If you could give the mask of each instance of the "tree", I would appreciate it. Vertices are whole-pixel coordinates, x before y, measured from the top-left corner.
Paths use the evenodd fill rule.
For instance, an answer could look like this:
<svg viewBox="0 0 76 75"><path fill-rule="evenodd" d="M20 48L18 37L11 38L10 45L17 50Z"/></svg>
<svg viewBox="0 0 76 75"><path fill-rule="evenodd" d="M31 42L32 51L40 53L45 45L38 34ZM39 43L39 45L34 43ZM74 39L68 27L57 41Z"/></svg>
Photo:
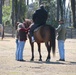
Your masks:
<svg viewBox="0 0 76 75"><path fill-rule="evenodd" d="M76 29L76 23L75 19L76 15L75 12L76 14L75 8L76 10L75 5L75 0L71 0L71 5L73 16L73 25Z"/></svg>
<svg viewBox="0 0 76 75"><path fill-rule="evenodd" d="M65 0L57 0L57 21L60 19L58 18L63 19L64 19L65 11ZM60 15L60 16L59 17L59 15Z"/></svg>
<svg viewBox="0 0 76 75"><path fill-rule="evenodd" d="M0 24L1 24L3 28L2 34L1 38L2 37L3 40L4 36L4 25L2 23L2 0L0 0Z"/></svg>
<svg viewBox="0 0 76 75"><path fill-rule="evenodd" d="M11 15L12 19L12 24L14 27L14 0L12 0L12 17Z"/></svg>
<svg viewBox="0 0 76 75"><path fill-rule="evenodd" d="M29 0L27 0L27 5L29 5Z"/></svg>
<svg viewBox="0 0 76 75"><path fill-rule="evenodd" d="M23 22L23 18L25 18L26 14L25 16L26 12L26 7L25 3L26 5L25 0L15 0L14 3L15 16L15 24L17 21L22 22Z"/></svg>
<svg viewBox="0 0 76 75"><path fill-rule="evenodd" d="M0 0L0 24L2 24L2 0Z"/></svg>
<svg viewBox="0 0 76 75"><path fill-rule="evenodd" d="M57 21L59 21L59 5L60 3L59 2L61 1L57 0Z"/></svg>
<svg viewBox="0 0 76 75"><path fill-rule="evenodd" d="M42 2L42 0L39 0L39 6Z"/></svg>
<svg viewBox="0 0 76 75"><path fill-rule="evenodd" d="M56 19L57 13L56 15L57 10L55 9L57 9L56 5L56 1L54 0L42 0L42 3L46 4L45 5L45 7L48 12L48 17L47 24L49 24L55 26L56 24Z"/></svg>

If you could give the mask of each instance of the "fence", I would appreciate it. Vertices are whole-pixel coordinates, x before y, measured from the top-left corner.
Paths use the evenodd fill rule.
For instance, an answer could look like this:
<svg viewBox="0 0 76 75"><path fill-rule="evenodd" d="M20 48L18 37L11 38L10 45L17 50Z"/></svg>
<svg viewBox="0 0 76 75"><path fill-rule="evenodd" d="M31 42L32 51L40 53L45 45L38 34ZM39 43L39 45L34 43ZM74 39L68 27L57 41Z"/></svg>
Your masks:
<svg viewBox="0 0 76 75"><path fill-rule="evenodd" d="M66 37L69 38L76 38L76 29L72 28L67 28L67 33ZM5 30L4 28L5 33L11 34L9 35L12 36L13 28L10 26L5 26ZM15 35L15 30L14 33ZM7 36L8 36L8 35L7 34Z"/></svg>
<svg viewBox="0 0 76 75"><path fill-rule="evenodd" d="M66 37L69 38L76 38L76 29L72 28L67 28L67 33Z"/></svg>

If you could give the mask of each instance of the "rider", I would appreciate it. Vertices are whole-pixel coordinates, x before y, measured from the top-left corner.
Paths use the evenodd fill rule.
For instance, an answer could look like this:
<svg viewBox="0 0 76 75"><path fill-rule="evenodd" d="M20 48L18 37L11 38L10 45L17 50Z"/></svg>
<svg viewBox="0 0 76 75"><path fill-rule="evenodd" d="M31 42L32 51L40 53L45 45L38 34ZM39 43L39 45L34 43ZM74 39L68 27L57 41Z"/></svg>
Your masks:
<svg viewBox="0 0 76 75"><path fill-rule="evenodd" d="M34 42L35 41L33 35L34 29L36 29L38 27L46 24L46 21L48 17L48 13L42 4L41 6L40 4L40 8L35 11L32 17L32 19L34 23L31 27L30 32L30 34L32 38L32 42Z"/></svg>

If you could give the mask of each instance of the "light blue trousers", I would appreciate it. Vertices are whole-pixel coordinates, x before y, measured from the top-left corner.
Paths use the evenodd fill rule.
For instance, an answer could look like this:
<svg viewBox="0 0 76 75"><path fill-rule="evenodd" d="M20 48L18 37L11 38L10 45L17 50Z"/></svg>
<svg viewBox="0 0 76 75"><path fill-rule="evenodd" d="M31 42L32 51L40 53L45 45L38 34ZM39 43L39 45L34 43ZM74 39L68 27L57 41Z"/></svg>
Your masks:
<svg viewBox="0 0 76 75"><path fill-rule="evenodd" d="M64 44L64 40L58 40L58 46L60 59L64 59L65 61L65 53Z"/></svg>
<svg viewBox="0 0 76 75"><path fill-rule="evenodd" d="M23 60L23 53L25 42L26 41L22 41L16 40L16 60Z"/></svg>

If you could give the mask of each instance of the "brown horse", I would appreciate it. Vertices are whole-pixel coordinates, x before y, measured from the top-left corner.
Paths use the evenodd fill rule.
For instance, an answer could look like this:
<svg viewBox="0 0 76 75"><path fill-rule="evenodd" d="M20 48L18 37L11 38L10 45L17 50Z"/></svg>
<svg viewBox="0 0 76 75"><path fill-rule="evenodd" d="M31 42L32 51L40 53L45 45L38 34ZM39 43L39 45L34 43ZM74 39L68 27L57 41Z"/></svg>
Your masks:
<svg viewBox="0 0 76 75"><path fill-rule="evenodd" d="M39 61L42 61L41 48L40 47L41 47L41 43L45 43L45 46L46 46L48 53L46 61L50 61L50 52L51 52L51 48L52 48L52 51L54 56L55 55L55 28L50 25L44 25L44 26L42 26L34 30L34 38L35 38L35 41L37 43L38 46L38 52L39 52ZM31 45L32 57L31 59L32 62L34 60L34 43L32 43L30 34L28 36L29 37L30 45ZM29 23L31 20L29 21L28 20L25 20L25 22L28 28L28 26L31 26L29 25L30 23ZM28 25L27 24L28 24Z"/></svg>

